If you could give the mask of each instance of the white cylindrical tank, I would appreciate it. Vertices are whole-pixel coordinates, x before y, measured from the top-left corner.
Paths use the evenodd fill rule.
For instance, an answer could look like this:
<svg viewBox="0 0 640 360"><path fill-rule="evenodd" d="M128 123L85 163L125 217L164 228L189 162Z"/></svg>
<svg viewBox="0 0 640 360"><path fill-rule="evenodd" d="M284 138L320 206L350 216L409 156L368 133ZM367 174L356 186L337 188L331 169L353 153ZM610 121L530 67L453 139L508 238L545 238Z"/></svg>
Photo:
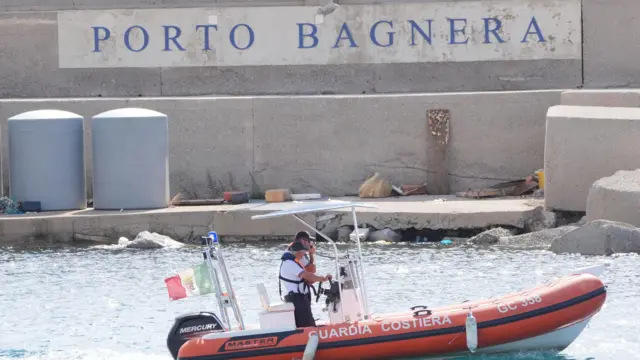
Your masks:
<svg viewBox="0 0 640 360"><path fill-rule="evenodd" d="M166 115L152 110L137 108L123 108L104 112L92 117L93 203L96 210L123 210L165 208L169 205L168 119Z"/></svg>
<svg viewBox="0 0 640 360"><path fill-rule="evenodd" d="M9 162L10 182L10 196L17 201L40 201L41 211L81 210L87 207L84 154L84 136L83 117L74 113L58 110L37 110L18 114L8 119Z"/></svg>

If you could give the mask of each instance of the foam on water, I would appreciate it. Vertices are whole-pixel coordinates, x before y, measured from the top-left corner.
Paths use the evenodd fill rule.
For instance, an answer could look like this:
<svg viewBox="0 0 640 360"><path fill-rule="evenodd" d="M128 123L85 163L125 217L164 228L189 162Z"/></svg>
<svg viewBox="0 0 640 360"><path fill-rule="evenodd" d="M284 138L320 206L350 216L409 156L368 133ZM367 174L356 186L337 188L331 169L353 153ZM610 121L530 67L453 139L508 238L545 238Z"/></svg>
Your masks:
<svg viewBox="0 0 640 360"><path fill-rule="evenodd" d="M171 359L166 347L166 336L175 316L186 312L217 309L211 297L202 297L170 302L163 279L201 262L201 253L194 248L149 250L137 250L111 246L104 247L33 250L0 249L0 360L17 359L42 360ZM589 359L631 360L640 358L640 323L634 321L640 289L638 255L618 255L610 257L588 257L573 255L557 255L544 251L521 251L502 249L433 248L420 245L368 244L363 247L371 311L378 314L405 310L414 305L440 306L499 295L529 287L573 269L603 263L610 264L602 276L608 287L607 304L577 340L560 355L536 354L472 357L478 359L584 360ZM249 323L257 323L257 314L261 307L256 288L258 281L265 284L271 298L278 299L277 272L280 256L286 244L276 246L232 245L225 247L227 263L245 320ZM319 257L318 262L319 273L333 272L327 259ZM315 317L327 317L321 310L322 302L312 304ZM331 249L327 244L319 244L319 252L329 253Z"/></svg>

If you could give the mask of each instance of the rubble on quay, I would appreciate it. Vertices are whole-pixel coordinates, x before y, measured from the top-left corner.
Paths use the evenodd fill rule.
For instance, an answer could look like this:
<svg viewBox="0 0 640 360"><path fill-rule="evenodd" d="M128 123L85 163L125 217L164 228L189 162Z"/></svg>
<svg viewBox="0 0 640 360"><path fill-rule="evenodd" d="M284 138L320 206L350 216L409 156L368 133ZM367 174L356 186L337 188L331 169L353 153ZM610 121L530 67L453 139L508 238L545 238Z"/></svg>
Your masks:
<svg viewBox="0 0 640 360"><path fill-rule="evenodd" d="M426 184L393 185L377 172L361 185L357 197L333 199L373 203L381 209L358 211L359 239L365 242L415 244L433 244L446 247L475 247L490 246L507 248L548 250L553 252L609 255L618 252L635 252L640 242L640 230L618 217L627 215L623 209L616 209L617 203L609 201L602 203L602 187L608 187L607 191L616 192L616 186L624 186L625 191L634 191L640 171L616 173L625 181L611 179L594 183L590 205L597 213L549 211L544 206L544 189L538 184L540 171L521 180L500 183L491 188L471 190L453 195L429 195ZM98 211L91 209L62 213L43 213L23 211L19 202L5 202L5 216L0 216L0 238L4 245L42 239L50 243L64 243L81 242L118 244L118 238L125 237L119 244L127 248L146 249L174 247L178 244L199 244L201 236L211 230L217 231L222 242L288 242L301 225L294 220L280 218L264 221L251 220L252 215L286 208L290 202L324 200L330 199L320 194L298 194L284 188L267 190L263 199L255 199L245 191L227 191L221 199L184 200L179 194L173 197L170 208L144 211ZM324 213L308 214L305 221L316 225L316 229L341 243L354 242L356 233L346 212L329 211ZM628 207L634 204L620 202L619 206Z"/></svg>

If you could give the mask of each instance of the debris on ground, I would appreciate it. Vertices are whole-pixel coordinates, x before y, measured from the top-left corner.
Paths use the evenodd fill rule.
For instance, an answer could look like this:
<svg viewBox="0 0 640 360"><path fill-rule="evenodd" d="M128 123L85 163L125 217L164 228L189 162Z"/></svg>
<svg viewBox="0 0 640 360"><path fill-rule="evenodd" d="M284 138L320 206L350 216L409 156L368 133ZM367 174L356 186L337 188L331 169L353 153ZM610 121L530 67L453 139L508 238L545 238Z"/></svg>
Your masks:
<svg viewBox="0 0 640 360"><path fill-rule="evenodd" d="M360 241L362 242L367 241L370 232L370 228L366 227L358 227L358 236ZM354 230L350 233L349 237L350 241L355 242L356 242L356 230L354 227Z"/></svg>
<svg viewBox="0 0 640 360"><path fill-rule="evenodd" d="M319 193L303 193L299 194L291 194L291 198L294 202L295 201L317 200L322 199L322 195Z"/></svg>
<svg viewBox="0 0 640 360"><path fill-rule="evenodd" d="M9 215L18 214L23 214L24 212L22 211L20 203L8 197L1 197L0 200L0 213L3 214Z"/></svg>
<svg viewBox="0 0 640 360"><path fill-rule="evenodd" d="M467 191L457 192L455 196L466 198L475 198L473 199L488 198L515 196L521 196L529 194L534 194L535 191L539 189L539 181L538 172L523 179L504 182L499 183L488 188L480 189L470 189Z"/></svg>
<svg viewBox="0 0 640 360"><path fill-rule="evenodd" d="M268 203L274 203L291 201L291 191L288 189L270 189L265 192L265 201Z"/></svg>
<svg viewBox="0 0 640 360"><path fill-rule="evenodd" d="M380 230L374 231L369 234L368 240L374 242L384 240L382 241L397 242L402 242L402 235L395 231L389 228L385 228Z"/></svg>
<svg viewBox="0 0 640 360"><path fill-rule="evenodd" d="M540 199L544 199L544 189L538 189L534 191L532 195L533 195L534 198Z"/></svg>
<svg viewBox="0 0 640 360"><path fill-rule="evenodd" d="M376 172L373 176L368 179L360 186L359 191L359 197L364 198L379 198L390 197L392 193L393 189L391 183L387 180L380 174Z"/></svg>
<svg viewBox="0 0 640 360"><path fill-rule="evenodd" d="M224 192L223 199L226 203L235 204L233 205L237 204L248 203L250 198L249 192L245 191L226 191L228 192Z"/></svg>
<svg viewBox="0 0 640 360"><path fill-rule="evenodd" d="M38 213L42 211L41 202L37 201L24 201L19 203L20 206L20 210L26 213L34 212Z"/></svg>
<svg viewBox="0 0 640 360"><path fill-rule="evenodd" d="M427 195L426 187L426 183L424 184L416 184L408 185L404 184L399 187L392 185L393 192L400 196L421 195Z"/></svg>
<svg viewBox="0 0 640 360"><path fill-rule="evenodd" d="M187 200L179 200L172 203L173 206L201 206L220 205L225 203L224 199L191 199Z"/></svg>
<svg viewBox="0 0 640 360"><path fill-rule="evenodd" d="M401 187L404 196L413 195L426 195L427 193L426 188L426 184L421 184L417 185L415 184L411 185L403 184Z"/></svg>

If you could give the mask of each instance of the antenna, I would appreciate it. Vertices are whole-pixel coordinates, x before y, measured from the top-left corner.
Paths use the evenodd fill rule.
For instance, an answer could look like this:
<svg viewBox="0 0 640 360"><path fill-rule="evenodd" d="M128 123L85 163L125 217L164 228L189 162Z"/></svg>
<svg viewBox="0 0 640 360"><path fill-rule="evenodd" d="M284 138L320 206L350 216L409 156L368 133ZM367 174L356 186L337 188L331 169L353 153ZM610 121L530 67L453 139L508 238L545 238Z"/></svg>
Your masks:
<svg viewBox="0 0 640 360"><path fill-rule="evenodd" d="M214 231L210 231L207 236L201 238L202 242L205 247L203 254L208 266L211 279L215 286L215 293L223 320L226 324L229 331L231 330L231 325L229 316L227 312L227 307L231 307L233 311L237 323L240 330L244 330L245 326L228 273L224 260L217 233ZM221 275L225 285L226 293L223 293L221 283L218 275Z"/></svg>

